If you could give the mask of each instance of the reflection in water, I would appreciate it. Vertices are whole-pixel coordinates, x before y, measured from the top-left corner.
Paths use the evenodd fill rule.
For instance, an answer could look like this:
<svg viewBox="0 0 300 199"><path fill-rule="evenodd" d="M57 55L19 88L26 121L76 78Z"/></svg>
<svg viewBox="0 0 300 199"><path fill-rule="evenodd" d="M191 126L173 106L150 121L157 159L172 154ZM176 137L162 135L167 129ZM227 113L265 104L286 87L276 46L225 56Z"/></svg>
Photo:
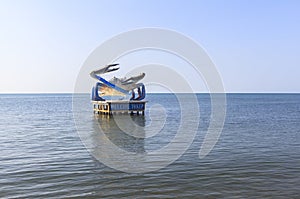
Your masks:
<svg viewBox="0 0 300 199"><path fill-rule="evenodd" d="M94 137L95 139L93 141L96 146L103 144L103 141L109 141L118 147L124 150L135 153L144 153L145 151L144 145L145 145L145 131L143 127L145 127L145 115L125 115L121 114L111 115L104 115L95 115L93 122L94 133L98 133L102 132L107 137L100 140L98 136ZM136 125L140 127L138 132L139 136L132 136L132 134L124 132L120 127L120 123L124 123L132 127L132 131L135 131Z"/></svg>

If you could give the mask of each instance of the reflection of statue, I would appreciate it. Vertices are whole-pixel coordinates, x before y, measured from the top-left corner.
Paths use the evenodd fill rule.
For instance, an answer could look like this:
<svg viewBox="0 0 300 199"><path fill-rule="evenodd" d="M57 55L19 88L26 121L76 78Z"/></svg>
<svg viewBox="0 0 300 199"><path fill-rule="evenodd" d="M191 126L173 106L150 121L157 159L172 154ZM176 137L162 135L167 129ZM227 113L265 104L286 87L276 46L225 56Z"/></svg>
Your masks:
<svg viewBox="0 0 300 199"><path fill-rule="evenodd" d="M128 118L121 115L96 115L93 124L95 136L93 136L93 144L95 149L97 149L97 146L103 146L107 142L111 142L118 147L130 152L139 153L144 153L145 151L144 146L145 138L137 138L140 137L145 137L145 131L140 131L137 133L141 134L137 137L128 134L119 128L118 124L120 123L132 124L131 127L135 125L139 125L141 127L145 127L145 117L141 115L128 115ZM98 137L96 133L100 131L103 132L106 137ZM101 151L101 153L105 153L105 151ZM132 121L128 121L129 118ZM139 128L142 129L144 128Z"/></svg>

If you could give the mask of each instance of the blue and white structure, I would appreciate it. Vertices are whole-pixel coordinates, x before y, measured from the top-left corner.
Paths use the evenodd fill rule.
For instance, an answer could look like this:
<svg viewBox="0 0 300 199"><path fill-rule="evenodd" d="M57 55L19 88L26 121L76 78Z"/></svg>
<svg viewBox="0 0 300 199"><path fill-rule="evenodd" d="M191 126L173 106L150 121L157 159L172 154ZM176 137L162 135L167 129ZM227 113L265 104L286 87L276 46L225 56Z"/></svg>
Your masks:
<svg viewBox="0 0 300 199"><path fill-rule="evenodd" d="M106 113L110 114L114 112L129 112L133 113L135 112L138 114L140 111L144 113L146 101L142 101L145 99L146 93L145 87L143 83L137 83L146 76L144 72L139 75L128 78L120 78L114 77L109 81L100 76L100 75L114 71L119 69L118 64L110 64L98 70L92 71L90 74L91 77L98 80L92 90L91 98L94 105L94 112L101 113Z"/></svg>

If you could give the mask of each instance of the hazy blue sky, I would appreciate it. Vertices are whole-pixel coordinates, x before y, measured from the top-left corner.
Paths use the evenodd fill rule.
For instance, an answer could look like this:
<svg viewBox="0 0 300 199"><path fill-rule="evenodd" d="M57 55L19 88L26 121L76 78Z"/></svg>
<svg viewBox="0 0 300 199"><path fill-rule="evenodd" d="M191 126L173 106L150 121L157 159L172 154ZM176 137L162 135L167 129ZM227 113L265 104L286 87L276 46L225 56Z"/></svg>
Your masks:
<svg viewBox="0 0 300 199"><path fill-rule="evenodd" d="M159 27L175 30L192 38L200 44L207 52L216 65L223 79L224 85L227 92L300 92L300 1L278 0L271 0L201 1L143 1L139 0L119 1L57 1L53 0L45 1L30 1L0 0L0 63L1 67L0 80L0 93L41 92L72 92L76 78L81 66L90 53L99 45L107 39L119 33L133 29L145 27Z"/></svg>

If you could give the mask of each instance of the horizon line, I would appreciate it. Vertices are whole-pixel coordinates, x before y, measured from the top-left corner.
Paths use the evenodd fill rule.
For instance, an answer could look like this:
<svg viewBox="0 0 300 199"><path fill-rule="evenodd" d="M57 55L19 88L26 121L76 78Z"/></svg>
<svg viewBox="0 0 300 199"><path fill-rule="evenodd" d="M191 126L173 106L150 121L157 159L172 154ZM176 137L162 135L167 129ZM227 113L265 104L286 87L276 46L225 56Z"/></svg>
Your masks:
<svg viewBox="0 0 300 199"><path fill-rule="evenodd" d="M174 92L176 93L168 92L149 92L146 94L212 94L210 93L219 94L300 94L300 92L223 92L225 93L221 92ZM76 93L72 92L23 92L1 93L0 91L0 95L22 95L22 94L26 95L26 94L28 95L33 94L31 95L38 94L76 94L89 94L91 93L83 92Z"/></svg>

